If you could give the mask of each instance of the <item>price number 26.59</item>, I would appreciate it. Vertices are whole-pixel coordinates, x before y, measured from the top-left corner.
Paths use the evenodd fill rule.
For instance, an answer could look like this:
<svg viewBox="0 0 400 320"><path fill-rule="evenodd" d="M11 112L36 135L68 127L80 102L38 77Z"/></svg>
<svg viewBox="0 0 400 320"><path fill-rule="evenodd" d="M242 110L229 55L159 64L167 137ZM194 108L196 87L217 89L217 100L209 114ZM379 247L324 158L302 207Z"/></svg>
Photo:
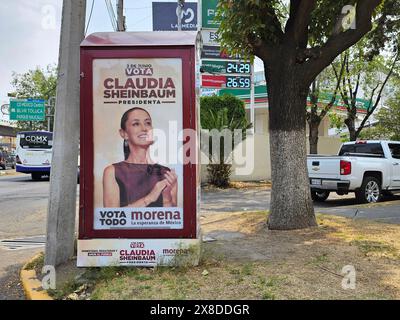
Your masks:
<svg viewBox="0 0 400 320"><path fill-rule="evenodd" d="M228 76L227 79L226 87L229 88L250 88L250 77L237 77L231 76L233 77Z"/></svg>

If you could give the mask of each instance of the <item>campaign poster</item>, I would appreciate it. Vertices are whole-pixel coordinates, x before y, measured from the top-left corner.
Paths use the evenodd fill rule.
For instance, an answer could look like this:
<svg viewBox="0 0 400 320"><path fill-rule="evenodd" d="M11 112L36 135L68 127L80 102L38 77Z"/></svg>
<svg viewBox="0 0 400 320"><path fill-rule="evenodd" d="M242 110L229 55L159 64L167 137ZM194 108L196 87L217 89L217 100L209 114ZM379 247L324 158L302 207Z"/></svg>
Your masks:
<svg viewBox="0 0 400 320"><path fill-rule="evenodd" d="M77 265L86 267L93 266L133 266L150 267L158 265L176 265L190 263L197 265L199 261L199 253L200 247L197 239L92 239L78 242L78 248L79 254L77 260Z"/></svg>
<svg viewBox="0 0 400 320"><path fill-rule="evenodd" d="M93 95L94 211L94 230L109 230L122 229L126 230L151 229L183 229L184 218L183 205L183 186L182 143L179 139L179 134L182 130L183 122L182 60L178 58L111 58L109 59L93 59Z"/></svg>

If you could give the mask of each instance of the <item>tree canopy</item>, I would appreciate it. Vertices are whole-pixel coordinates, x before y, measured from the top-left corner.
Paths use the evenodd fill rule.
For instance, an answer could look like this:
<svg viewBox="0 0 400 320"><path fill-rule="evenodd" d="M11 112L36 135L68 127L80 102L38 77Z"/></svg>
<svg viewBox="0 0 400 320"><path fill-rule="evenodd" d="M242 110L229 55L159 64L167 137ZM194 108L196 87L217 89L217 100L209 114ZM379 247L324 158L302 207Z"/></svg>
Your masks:
<svg viewBox="0 0 400 320"><path fill-rule="evenodd" d="M320 71L331 63L335 57L361 39L366 33L370 31L365 52L372 56L378 54L386 49L398 50L398 32L400 24L400 3L395 0L295 0L288 1L272 0L265 1L255 0L219 0L219 8L217 16L221 23L219 30L219 34L222 45L231 52L257 56L266 61L272 61L279 52L275 49L280 45L291 42L295 45L296 53L295 57L297 64L308 70L307 77L310 83L318 75Z"/></svg>
<svg viewBox="0 0 400 320"><path fill-rule="evenodd" d="M14 92L11 94L16 98L22 98L43 99L47 101L52 97L55 97L56 93L57 77L57 68L53 65L49 65L45 68L38 67L21 74L13 72L12 84L14 88ZM16 126L21 130L47 130L47 120L38 122L18 121ZM51 115L54 115L54 107L51 110Z"/></svg>

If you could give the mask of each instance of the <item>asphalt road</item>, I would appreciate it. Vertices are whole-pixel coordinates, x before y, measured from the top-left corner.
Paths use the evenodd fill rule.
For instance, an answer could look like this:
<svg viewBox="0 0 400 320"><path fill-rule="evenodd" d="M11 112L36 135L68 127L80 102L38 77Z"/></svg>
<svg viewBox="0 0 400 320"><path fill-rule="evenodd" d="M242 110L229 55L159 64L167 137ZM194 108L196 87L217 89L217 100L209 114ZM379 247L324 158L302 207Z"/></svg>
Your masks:
<svg viewBox="0 0 400 320"><path fill-rule="evenodd" d="M388 223L400 224L400 193L395 194L392 198L378 204L364 205L357 204L353 193L343 196L339 196L335 194L331 193L328 199L322 203L314 203L315 213L331 214L359 219L365 218ZM201 210L203 214L237 211L247 211L268 210L270 205L270 190L263 188L257 188L255 189L233 189L206 191L202 191L202 199Z"/></svg>
<svg viewBox="0 0 400 320"><path fill-rule="evenodd" d="M46 214L48 200L49 186L48 180L38 181L32 181L30 175L8 175L0 177L0 241L18 238L25 238L33 236L44 236L46 228ZM19 270L26 261L35 254L43 249L43 246L29 247L25 249L11 249L0 244L0 300L13 299L23 299L24 297L19 278Z"/></svg>
<svg viewBox="0 0 400 320"><path fill-rule="evenodd" d="M23 299L24 295L19 280L19 271L23 264L37 253L44 250L49 189L49 179L44 179L41 181L33 181L30 175L22 174L16 174L14 170L7 170L7 175L4 175L5 171L2 170L3 175L0 176L0 300L13 299ZM77 192L77 200L79 196L79 186Z"/></svg>
<svg viewBox="0 0 400 320"><path fill-rule="evenodd" d="M46 227L46 210L48 201L49 185L48 180L38 181L32 181L30 175L11 175L0 177L0 239L19 237L24 236L43 235Z"/></svg>

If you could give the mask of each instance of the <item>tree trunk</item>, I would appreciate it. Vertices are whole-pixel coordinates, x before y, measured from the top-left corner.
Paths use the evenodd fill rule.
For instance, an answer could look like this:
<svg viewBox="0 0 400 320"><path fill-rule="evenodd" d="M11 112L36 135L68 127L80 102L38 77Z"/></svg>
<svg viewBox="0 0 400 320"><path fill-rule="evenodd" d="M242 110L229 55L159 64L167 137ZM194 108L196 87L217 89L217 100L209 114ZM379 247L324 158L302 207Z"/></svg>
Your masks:
<svg viewBox="0 0 400 320"><path fill-rule="evenodd" d="M348 128L350 141L356 141L357 137L356 135L355 122L355 117L354 117L351 115L347 117L349 118L344 119L346 120L344 121L347 127Z"/></svg>
<svg viewBox="0 0 400 320"><path fill-rule="evenodd" d="M318 148L319 130L318 131L320 122L317 122L311 118L308 124L309 124L309 142L310 154L317 154L318 152Z"/></svg>
<svg viewBox="0 0 400 320"><path fill-rule="evenodd" d="M306 160L306 102L308 87L304 82L301 74L296 74L296 70L293 66L277 63L272 70L267 68L266 73L268 81L270 139L271 169L272 186L270 212L268 223L269 229L284 230L298 229L310 227L317 225L312 202ZM283 58L279 61L288 61Z"/></svg>

